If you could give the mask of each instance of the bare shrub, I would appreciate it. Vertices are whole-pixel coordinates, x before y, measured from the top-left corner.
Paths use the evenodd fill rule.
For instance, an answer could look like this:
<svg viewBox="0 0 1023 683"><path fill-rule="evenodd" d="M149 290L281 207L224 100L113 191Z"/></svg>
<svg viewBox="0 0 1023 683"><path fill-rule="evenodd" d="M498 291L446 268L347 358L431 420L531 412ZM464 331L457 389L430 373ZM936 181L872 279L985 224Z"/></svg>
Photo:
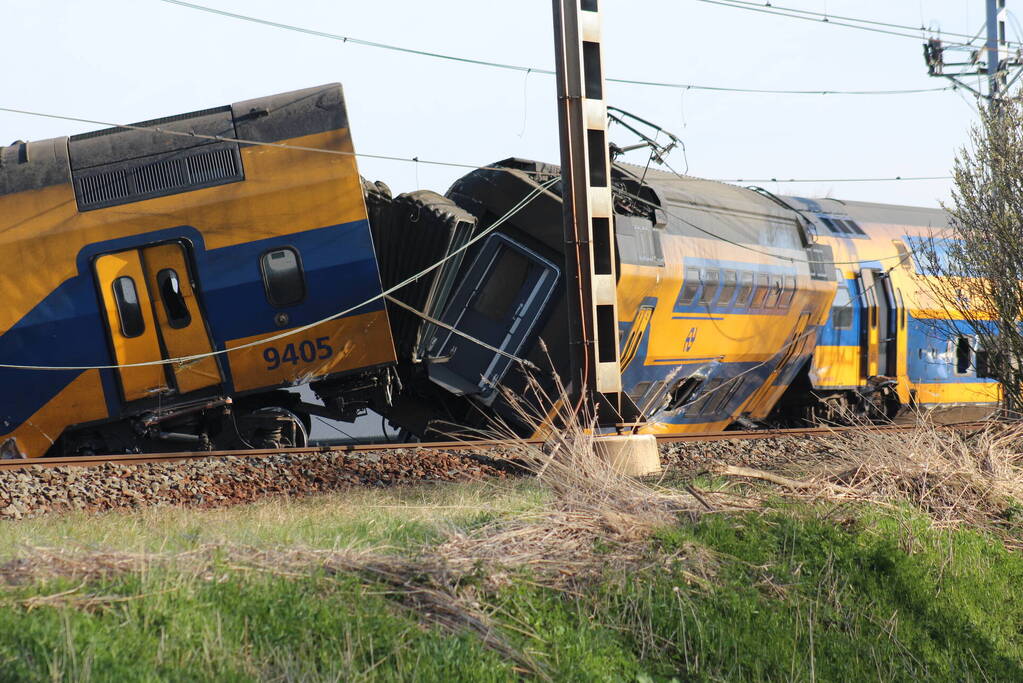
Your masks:
<svg viewBox="0 0 1023 683"><path fill-rule="evenodd" d="M986 526L1005 519L1008 512L1023 503L1023 426L992 425L980 431L970 432L925 424L911 431L889 432L866 429L852 433L837 433L833 436L835 460L824 463L816 478L818 483L831 487L827 494L834 497L859 498L884 504L910 503L925 511L937 524L949 526L967 523Z"/></svg>

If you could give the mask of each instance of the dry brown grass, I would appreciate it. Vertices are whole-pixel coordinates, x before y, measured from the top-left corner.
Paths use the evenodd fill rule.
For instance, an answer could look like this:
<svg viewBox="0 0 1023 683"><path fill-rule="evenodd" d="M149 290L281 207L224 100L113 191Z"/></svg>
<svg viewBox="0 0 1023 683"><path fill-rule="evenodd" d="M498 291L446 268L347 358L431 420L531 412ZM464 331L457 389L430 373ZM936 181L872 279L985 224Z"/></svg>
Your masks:
<svg viewBox="0 0 1023 683"><path fill-rule="evenodd" d="M924 511L939 525L973 524L986 526L1005 519L1007 511L1023 503L1023 425L991 425L979 431L963 431L923 423L918 429L901 432L885 432L866 430L852 434L838 434L834 436L836 458L815 474L819 482L837 487L833 495L858 497L877 503L909 502Z"/></svg>
<svg viewBox="0 0 1023 683"><path fill-rule="evenodd" d="M777 485L776 494L816 502L858 502L890 507L911 505L925 513L936 526L948 528L967 525L977 528L1002 532L1013 529L1013 518L1023 511L1023 425L993 423L979 430L963 430L932 424L922 418L915 429L903 431L882 431L866 425L854 432L835 432L827 438L827 446L801 462L788 462L778 471L766 471L726 465L717 467L714 471L725 476L761 480ZM1008 546L1023 547L1019 534L1002 534Z"/></svg>

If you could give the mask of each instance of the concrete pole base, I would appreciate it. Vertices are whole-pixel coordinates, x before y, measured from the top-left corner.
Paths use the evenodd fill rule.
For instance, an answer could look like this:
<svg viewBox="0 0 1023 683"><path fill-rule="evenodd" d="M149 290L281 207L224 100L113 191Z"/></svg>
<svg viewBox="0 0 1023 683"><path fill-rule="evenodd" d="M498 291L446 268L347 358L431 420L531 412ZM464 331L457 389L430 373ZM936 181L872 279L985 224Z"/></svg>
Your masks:
<svg viewBox="0 0 1023 683"><path fill-rule="evenodd" d="M642 476L660 473L661 469L658 446L655 437L649 433L641 435L619 435L599 436L594 439L594 450L597 455L609 463L617 470L629 476Z"/></svg>

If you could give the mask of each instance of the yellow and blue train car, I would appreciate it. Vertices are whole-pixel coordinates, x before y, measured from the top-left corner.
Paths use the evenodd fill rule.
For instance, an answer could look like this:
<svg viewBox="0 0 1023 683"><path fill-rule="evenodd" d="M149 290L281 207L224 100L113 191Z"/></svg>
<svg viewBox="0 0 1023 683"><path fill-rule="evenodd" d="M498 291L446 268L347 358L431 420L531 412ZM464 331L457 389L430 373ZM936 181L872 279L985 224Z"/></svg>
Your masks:
<svg viewBox="0 0 1023 683"><path fill-rule="evenodd" d="M844 420L858 413L872 419L890 419L912 407L964 417L991 411L998 399L998 384L984 376L969 329L933 304L914 244L947 230L947 218L942 211L851 202L780 197L764 191L616 164L613 171L622 379L626 398L620 418L623 428L640 415L644 431L663 434L718 431L737 424L781 426ZM469 174L455 183L447 196L492 234L466 255L456 282L436 313L448 328L423 324L421 356L403 371L403 393L387 417L417 435L431 434L431 421L485 427L496 417L513 425L518 418L515 395L529 401L530 385L511 355L565 378L568 366L566 279L561 272L564 250L559 189L559 167L511 158ZM556 382L542 383L546 393L556 395ZM523 207L520 202L533 192L539 195Z"/></svg>
<svg viewBox="0 0 1023 683"><path fill-rule="evenodd" d="M773 197L723 184L619 165L614 168L615 228L619 266L618 298L624 395L622 422L644 414L650 433L714 432L744 418L763 420L813 353L816 331L825 322L836 285L827 246L814 244L797 214ZM485 426L496 416L515 424L518 413L509 397L529 394L528 382L508 355L524 358L540 369L541 383L553 373L568 376L566 288L562 274L564 243L559 185L545 185L559 177L559 167L512 158L463 177L449 190L448 197L493 232L466 256L459 280L443 308L440 321L461 331L462 337L436 326L428 333L420 373L402 377L407 390L387 414L392 421L418 434L430 434L430 421ZM539 196L494 226L535 191ZM547 381L546 390L557 396L555 383Z"/></svg>
<svg viewBox="0 0 1023 683"><path fill-rule="evenodd" d="M785 200L815 225L819 242L832 247L840 281L827 323L820 332L805 388L821 401L813 408L822 416L833 417L848 411L889 418L911 406L931 413L940 419L971 419L991 413L1000 401L1000 385L985 373L971 326L949 313L948 307L936 302L927 261L934 241L947 240L950 227L945 212L934 209L833 200L789 197Z"/></svg>
<svg viewBox="0 0 1023 683"><path fill-rule="evenodd" d="M721 183L643 170L619 166L620 196L645 197L647 204L633 207L634 216L616 215L621 268L618 303L621 318L623 387L649 421L643 430L658 433L704 432L724 429L737 420L763 421L813 352L817 331L824 322L835 287L833 272L819 263L832 259L826 250L813 243L802 222L771 196Z"/></svg>
<svg viewBox="0 0 1023 683"><path fill-rule="evenodd" d="M0 439L6 457L300 442L309 417L292 393L272 390L315 379L365 388L380 386L395 359L361 183L355 161L341 87L333 84L76 136L14 144L0 150L0 288L6 299L0 315Z"/></svg>

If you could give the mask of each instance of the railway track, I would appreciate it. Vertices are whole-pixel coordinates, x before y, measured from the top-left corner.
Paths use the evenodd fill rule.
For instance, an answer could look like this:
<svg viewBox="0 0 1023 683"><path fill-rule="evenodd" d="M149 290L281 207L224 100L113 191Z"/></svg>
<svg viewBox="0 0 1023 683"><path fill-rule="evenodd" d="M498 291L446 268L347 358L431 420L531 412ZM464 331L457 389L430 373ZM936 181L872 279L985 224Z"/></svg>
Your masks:
<svg viewBox="0 0 1023 683"><path fill-rule="evenodd" d="M412 443L357 444L338 446L310 446L298 448L255 449L208 451L191 451L145 454L78 456L74 457L0 460L0 472L35 467L53 468L70 466L81 467L92 467L109 464L121 464L125 465L239 458L260 458L282 455L331 454L344 455L362 452L376 452L402 450L456 451L498 449L522 443L540 445L542 440L489 440ZM832 427L744 430L676 435L657 435L658 443L709 442L731 440L756 440L776 438L820 438L860 431L889 432L908 431L919 427L914 423L848 427ZM951 429L968 430L980 430L991 422L962 422L943 426Z"/></svg>

